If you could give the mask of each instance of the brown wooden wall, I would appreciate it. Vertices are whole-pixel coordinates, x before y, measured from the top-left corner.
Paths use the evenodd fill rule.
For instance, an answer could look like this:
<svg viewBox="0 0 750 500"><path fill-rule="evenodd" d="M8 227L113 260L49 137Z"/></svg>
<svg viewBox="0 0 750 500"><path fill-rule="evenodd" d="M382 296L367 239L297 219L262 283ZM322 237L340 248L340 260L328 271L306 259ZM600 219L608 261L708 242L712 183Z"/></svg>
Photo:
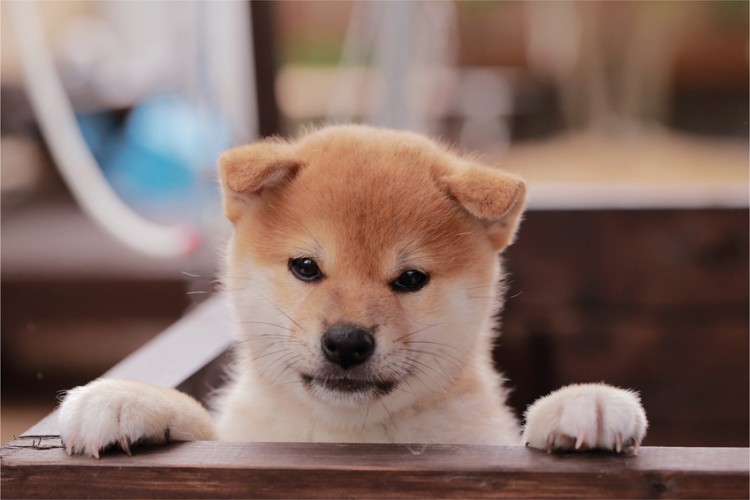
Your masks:
<svg viewBox="0 0 750 500"><path fill-rule="evenodd" d="M511 399L519 411L538 396L564 384L575 382L603 381L640 390L652 426L646 441L650 445L699 446L748 446L749 369L748 358L748 210L738 209L694 210L528 211L516 243L508 249L505 259L510 287L496 360L516 390Z"/></svg>

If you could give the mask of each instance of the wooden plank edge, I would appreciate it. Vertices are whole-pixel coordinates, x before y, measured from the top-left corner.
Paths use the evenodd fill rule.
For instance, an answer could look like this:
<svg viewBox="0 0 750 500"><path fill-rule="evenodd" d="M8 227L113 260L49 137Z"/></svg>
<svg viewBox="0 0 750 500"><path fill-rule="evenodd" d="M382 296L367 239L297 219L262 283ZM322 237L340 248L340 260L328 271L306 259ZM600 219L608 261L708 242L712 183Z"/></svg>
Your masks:
<svg viewBox="0 0 750 500"><path fill-rule="evenodd" d="M227 299L223 294L217 294L195 308L149 342L105 373L102 377L135 380L163 387L176 387L226 351L232 344L232 316Z"/></svg>
<svg viewBox="0 0 750 500"><path fill-rule="evenodd" d="M616 498L748 498L748 448L672 448L644 447L637 458L598 453L552 455L519 447L443 445L324 444L195 442L174 444L164 447L138 449L132 458L118 452L111 452L100 460L83 457L67 457L58 438L39 436L11 443L2 448L2 486L4 496L31 498L57 496L64 498L214 497L273 498L295 497L326 498L341 496L396 498L446 497L505 498Z"/></svg>

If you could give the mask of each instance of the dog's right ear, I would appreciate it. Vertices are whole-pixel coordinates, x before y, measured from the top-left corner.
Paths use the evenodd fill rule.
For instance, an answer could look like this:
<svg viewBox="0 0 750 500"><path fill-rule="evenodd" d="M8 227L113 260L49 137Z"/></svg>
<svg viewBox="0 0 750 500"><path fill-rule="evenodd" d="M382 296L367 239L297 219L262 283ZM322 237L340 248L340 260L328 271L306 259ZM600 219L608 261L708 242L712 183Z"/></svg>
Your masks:
<svg viewBox="0 0 750 500"><path fill-rule="evenodd" d="M303 165L303 161L296 156L290 144L277 140L265 141L232 149L222 154L219 160L219 170L226 217L234 222L239 218L249 205L256 203L264 189L271 189L281 185L293 178Z"/></svg>
<svg viewBox="0 0 750 500"><path fill-rule="evenodd" d="M488 236L496 250L500 251L512 243L518 228L526 200L526 184L521 178L498 169L468 163L437 179L438 185L465 209L483 223Z"/></svg>

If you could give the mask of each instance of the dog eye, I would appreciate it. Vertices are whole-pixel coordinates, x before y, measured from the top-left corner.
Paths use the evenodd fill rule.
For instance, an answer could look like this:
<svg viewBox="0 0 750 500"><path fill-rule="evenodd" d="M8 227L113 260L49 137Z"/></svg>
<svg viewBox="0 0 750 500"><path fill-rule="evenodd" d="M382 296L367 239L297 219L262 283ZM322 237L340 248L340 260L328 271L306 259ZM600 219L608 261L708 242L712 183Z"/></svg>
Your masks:
<svg viewBox="0 0 750 500"><path fill-rule="evenodd" d="M398 292L416 292L425 286L429 280L429 275L420 271L411 269L403 272L391 283L391 290Z"/></svg>
<svg viewBox="0 0 750 500"><path fill-rule="evenodd" d="M290 259L288 265L290 270L295 277L303 281L311 282L320 280L324 277L317 264L313 259L306 257Z"/></svg>

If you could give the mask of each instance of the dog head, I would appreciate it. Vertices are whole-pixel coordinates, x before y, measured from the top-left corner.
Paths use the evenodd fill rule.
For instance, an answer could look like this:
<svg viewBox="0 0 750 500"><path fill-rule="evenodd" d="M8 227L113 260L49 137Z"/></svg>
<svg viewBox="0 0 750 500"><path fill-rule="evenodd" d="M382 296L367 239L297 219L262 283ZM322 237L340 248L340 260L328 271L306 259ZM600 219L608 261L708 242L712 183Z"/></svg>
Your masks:
<svg viewBox="0 0 750 500"><path fill-rule="evenodd" d="M525 200L524 181L500 170L481 166L417 134L357 126L323 128L294 142L271 140L234 149L221 156L220 173L226 214L235 227L228 251L224 282L239 322L239 345L248 371L260 381L302 401L341 408L357 408L379 399L394 408L448 389L479 358L489 357L493 314L499 305L498 286L500 275L498 253L513 241Z"/></svg>

